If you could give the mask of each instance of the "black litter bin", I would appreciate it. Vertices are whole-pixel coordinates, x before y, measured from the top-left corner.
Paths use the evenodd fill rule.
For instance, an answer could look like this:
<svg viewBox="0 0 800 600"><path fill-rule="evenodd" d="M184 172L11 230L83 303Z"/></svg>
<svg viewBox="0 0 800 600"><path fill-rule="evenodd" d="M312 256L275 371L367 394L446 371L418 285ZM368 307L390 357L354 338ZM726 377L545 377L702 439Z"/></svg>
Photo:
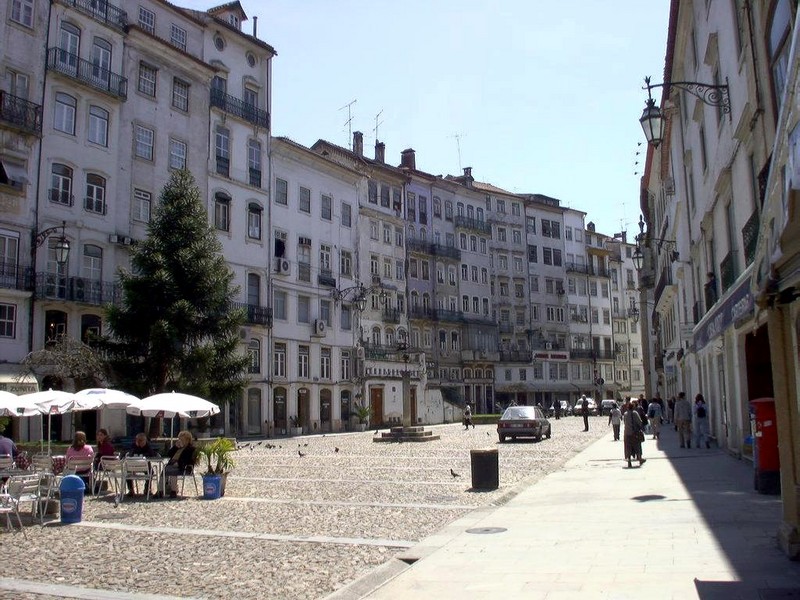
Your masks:
<svg viewBox="0 0 800 600"><path fill-rule="evenodd" d="M499 488L499 455L497 449L475 449L470 451L471 462L472 489L478 489L490 490Z"/></svg>

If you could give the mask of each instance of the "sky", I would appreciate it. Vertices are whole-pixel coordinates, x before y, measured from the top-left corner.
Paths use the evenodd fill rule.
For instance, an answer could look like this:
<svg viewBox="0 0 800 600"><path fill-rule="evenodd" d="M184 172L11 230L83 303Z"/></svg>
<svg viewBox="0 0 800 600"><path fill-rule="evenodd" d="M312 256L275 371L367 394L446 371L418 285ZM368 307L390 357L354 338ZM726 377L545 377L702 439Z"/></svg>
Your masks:
<svg viewBox="0 0 800 600"><path fill-rule="evenodd" d="M258 17L258 37L276 49L273 66L272 133L309 146L320 138L349 148L352 131L363 131L365 153L372 158L376 136L386 145L386 162L398 166L402 149L414 148L417 168L433 174L461 175L463 167L472 167L473 178L516 193L539 193L560 199L563 206L584 211L600 232L611 234L627 229L629 242L638 231L638 197L646 144L638 121L645 104L644 76L651 75L654 83L662 82L670 0L350 0L246 0L241 3L249 18L242 30L252 34L253 16ZM221 0L175 0L181 6L203 10L221 4Z"/></svg>

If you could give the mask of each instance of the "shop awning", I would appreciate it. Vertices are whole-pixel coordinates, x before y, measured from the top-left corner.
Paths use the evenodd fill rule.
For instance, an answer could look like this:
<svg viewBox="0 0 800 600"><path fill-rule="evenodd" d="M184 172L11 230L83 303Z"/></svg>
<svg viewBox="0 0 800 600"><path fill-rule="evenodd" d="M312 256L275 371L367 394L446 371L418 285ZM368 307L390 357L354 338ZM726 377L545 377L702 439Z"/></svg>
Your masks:
<svg viewBox="0 0 800 600"><path fill-rule="evenodd" d="M38 381L34 375L24 373L24 367L14 364L0 364L0 390L7 391L16 394L22 394L39 391Z"/></svg>
<svg viewBox="0 0 800 600"><path fill-rule="evenodd" d="M0 182L6 182L10 185L21 185L30 183L26 170L22 167L6 161L0 161Z"/></svg>

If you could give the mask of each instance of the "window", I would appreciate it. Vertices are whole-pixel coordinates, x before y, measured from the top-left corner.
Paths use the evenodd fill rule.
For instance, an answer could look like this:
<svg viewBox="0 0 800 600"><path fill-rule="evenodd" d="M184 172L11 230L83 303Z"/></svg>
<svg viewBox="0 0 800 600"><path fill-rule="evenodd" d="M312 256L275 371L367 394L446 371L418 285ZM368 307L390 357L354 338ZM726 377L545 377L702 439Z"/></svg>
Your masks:
<svg viewBox="0 0 800 600"><path fill-rule="evenodd" d="M169 162L169 167L172 169L185 169L187 162L187 147L186 143L179 140L170 139Z"/></svg>
<svg viewBox="0 0 800 600"><path fill-rule="evenodd" d="M111 58L111 47L110 43L103 39L97 38L93 42L91 53L91 78L94 84L103 89L109 89Z"/></svg>
<svg viewBox="0 0 800 600"><path fill-rule="evenodd" d="M104 147L108 145L108 127L109 115L108 111L96 106L91 106L89 111L88 134L88 141L92 143L97 144Z"/></svg>
<svg viewBox="0 0 800 600"><path fill-rule="evenodd" d="M772 76L773 97L776 108L780 109L787 81L787 75L789 68L789 55L791 43L789 32L792 24L792 9L790 0L779 0L775 6L768 28L768 45L770 67Z"/></svg>
<svg viewBox="0 0 800 600"><path fill-rule="evenodd" d="M149 222L151 213L151 194L146 191L136 189L134 190L133 213L133 219L142 222Z"/></svg>
<svg viewBox="0 0 800 600"><path fill-rule="evenodd" d="M407 204L407 212L406 216L408 221L412 222L416 222L416 193L408 191L406 196Z"/></svg>
<svg viewBox="0 0 800 600"><path fill-rule="evenodd" d="M172 99L172 106L184 112L188 112L189 106L189 84L177 78L173 78Z"/></svg>
<svg viewBox="0 0 800 600"><path fill-rule="evenodd" d="M54 124L55 129L71 135L75 134L76 99L71 96L61 93L56 93L55 101Z"/></svg>
<svg viewBox="0 0 800 600"><path fill-rule="evenodd" d="M321 217L323 220L332 221L332 200L331 196L325 195L321 195Z"/></svg>
<svg viewBox="0 0 800 600"><path fill-rule="evenodd" d="M284 205L288 205L288 181L278 178L276 180L276 185L275 200L276 204Z"/></svg>
<svg viewBox="0 0 800 600"><path fill-rule="evenodd" d="M287 297L286 292L277 290L273 294L273 315L275 319L286 321L287 317Z"/></svg>
<svg viewBox="0 0 800 600"><path fill-rule="evenodd" d="M218 192L215 196L215 209L214 216L215 228L222 231L229 231L230 227L230 205L231 199L226 195Z"/></svg>
<svg viewBox="0 0 800 600"><path fill-rule="evenodd" d="M383 243L388 244L392 244L392 229L391 225L385 224L383 226Z"/></svg>
<svg viewBox="0 0 800 600"><path fill-rule="evenodd" d="M75 75L78 67L78 54L80 42L80 30L69 23L63 22L59 30L59 49L58 56L59 70Z"/></svg>
<svg viewBox="0 0 800 600"><path fill-rule="evenodd" d="M259 141L250 139L248 142L248 180L250 185L256 187L261 187L261 176L262 172L261 165L262 160L261 151L261 145Z"/></svg>
<svg viewBox="0 0 800 600"><path fill-rule="evenodd" d="M342 250L340 253L340 275L349 277L352 276L353 257L351 252L347 250Z"/></svg>
<svg viewBox="0 0 800 600"><path fill-rule="evenodd" d="M302 345L298 347L298 367L297 376L302 379L308 379L309 375L309 368L310 350L309 346Z"/></svg>
<svg viewBox="0 0 800 600"><path fill-rule="evenodd" d="M320 379L331 380L331 348L321 348L320 365Z"/></svg>
<svg viewBox="0 0 800 600"><path fill-rule="evenodd" d="M57 163L54 163L52 167L51 178L50 201L60 204L70 206L72 205L72 188L73 170L65 165Z"/></svg>
<svg viewBox="0 0 800 600"><path fill-rule="evenodd" d="M12 304L0 303L0 338L16 338L16 305Z"/></svg>
<svg viewBox="0 0 800 600"><path fill-rule="evenodd" d="M382 183L380 193L380 203L382 207L388 208L390 205L390 187Z"/></svg>
<svg viewBox="0 0 800 600"><path fill-rule="evenodd" d="M310 189L300 186L299 193L299 209L301 212L310 213L311 211L311 193Z"/></svg>
<svg viewBox="0 0 800 600"><path fill-rule="evenodd" d="M297 307L297 323L310 323L310 300L308 296L298 296Z"/></svg>
<svg viewBox="0 0 800 600"><path fill-rule="evenodd" d="M229 178L230 166L230 135L228 130L223 127L217 127L215 137L216 172L221 175Z"/></svg>
<svg viewBox="0 0 800 600"><path fill-rule="evenodd" d="M143 159L153 161L154 139L154 131L146 127L139 125L135 125L135 147L134 152L135 156Z"/></svg>
<svg viewBox="0 0 800 600"><path fill-rule="evenodd" d="M12 0L11 20L28 27L33 27L33 12L34 4L33 0Z"/></svg>
<svg viewBox="0 0 800 600"><path fill-rule="evenodd" d="M451 200L446 200L445 203L445 220L450 221L454 220L453 219L453 204Z"/></svg>
<svg viewBox="0 0 800 600"><path fill-rule="evenodd" d="M346 203L342 203L341 208L341 225L347 227L352 227L352 217L351 206Z"/></svg>
<svg viewBox="0 0 800 600"><path fill-rule="evenodd" d="M371 179L368 183L368 202L372 204L377 204L377 182Z"/></svg>
<svg viewBox="0 0 800 600"><path fill-rule="evenodd" d="M145 8L140 6L139 8L138 23L141 28L145 31L151 34L155 34L155 13Z"/></svg>
<svg viewBox="0 0 800 600"><path fill-rule="evenodd" d="M138 82L138 91L150 97L155 97L156 93L157 69L141 61L139 65Z"/></svg>
<svg viewBox="0 0 800 600"><path fill-rule="evenodd" d="M174 46L184 51L186 51L187 34L186 30L174 24L171 25L170 43Z"/></svg>
<svg viewBox="0 0 800 600"><path fill-rule="evenodd" d="M274 343L273 356L273 376L284 378L286 377L286 362L287 348L285 343L279 342Z"/></svg>
<svg viewBox="0 0 800 600"><path fill-rule="evenodd" d="M262 207L254 202L248 204L247 220L248 226L248 237L251 239L261 240L262 222Z"/></svg>
<svg viewBox="0 0 800 600"><path fill-rule="evenodd" d="M81 267L81 275L85 278L94 281L100 281L102 278L102 249L97 246L88 244L84 246Z"/></svg>
<svg viewBox="0 0 800 600"><path fill-rule="evenodd" d="M248 371L250 373L260 373L261 369L260 365L261 361L261 345L258 339L251 339L248 345L247 352L249 360Z"/></svg>
<svg viewBox="0 0 800 600"><path fill-rule="evenodd" d="M435 195L432 202L433 209L433 213L434 217L441 218L442 214L441 198Z"/></svg>
<svg viewBox="0 0 800 600"><path fill-rule="evenodd" d="M244 104L250 109L254 108L258 106L258 91L253 89L249 87L244 87Z"/></svg>
<svg viewBox="0 0 800 600"><path fill-rule="evenodd" d="M84 207L87 211L105 215L105 198L106 180L101 176L94 174L87 174L86 179L86 193Z"/></svg>

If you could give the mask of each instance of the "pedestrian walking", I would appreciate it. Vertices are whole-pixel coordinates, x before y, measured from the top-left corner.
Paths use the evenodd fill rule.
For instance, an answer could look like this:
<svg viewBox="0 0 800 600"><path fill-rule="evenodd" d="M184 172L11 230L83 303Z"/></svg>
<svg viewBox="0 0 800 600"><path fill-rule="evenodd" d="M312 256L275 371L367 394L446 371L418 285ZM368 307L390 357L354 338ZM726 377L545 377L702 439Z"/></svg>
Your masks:
<svg viewBox="0 0 800 600"><path fill-rule="evenodd" d="M674 412L675 400L676 402L675 396L671 396L667 402L667 409L665 417L665 422L670 423L674 422Z"/></svg>
<svg viewBox="0 0 800 600"><path fill-rule="evenodd" d="M637 408L637 402L632 400L632 403L626 407L626 411L623 415L624 435L624 451L625 459L629 468L632 468L632 459L638 460L641 467L646 461L642 455L642 442L644 438L643 424Z"/></svg>
<svg viewBox="0 0 800 600"><path fill-rule="evenodd" d="M674 421L678 433L680 448L691 448L691 431L692 407L684 392L680 392L674 406Z"/></svg>
<svg viewBox="0 0 800 600"><path fill-rule="evenodd" d="M615 404L609 413L609 423L612 427L614 436L614 441L620 441L620 427L622 419L622 414L618 406Z"/></svg>
<svg viewBox="0 0 800 600"><path fill-rule="evenodd" d="M710 437L709 424L708 409L702 394L698 393L695 398L695 403L693 408L694 424L693 422L694 443L697 448L700 448L701 441L705 443L705 448L710 448Z"/></svg>
<svg viewBox="0 0 800 600"><path fill-rule="evenodd" d="M555 400L554 403L554 415L556 420L560 420L561 414L561 401L559 400Z"/></svg>
<svg viewBox="0 0 800 600"><path fill-rule="evenodd" d="M661 405L655 397L650 403L647 410L648 421L651 427L652 439L658 439L660 435L660 428L662 417L662 409Z"/></svg>
<svg viewBox="0 0 800 600"><path fill-rule="evenodd" d="M589 413L589 403L587 397L583 393L581 403L581 409L584 425L584 433L589 431L588 419Z"/></svg>
<svg viewBox="0 0 800 600"><path fill-rule="evenodd" d="M464 411L464 416L463 418L464 422L465 430L469 430L470 424L474 430L474 426L475 428L473 421L471 408L469 404L466 404Z"/></svg>

